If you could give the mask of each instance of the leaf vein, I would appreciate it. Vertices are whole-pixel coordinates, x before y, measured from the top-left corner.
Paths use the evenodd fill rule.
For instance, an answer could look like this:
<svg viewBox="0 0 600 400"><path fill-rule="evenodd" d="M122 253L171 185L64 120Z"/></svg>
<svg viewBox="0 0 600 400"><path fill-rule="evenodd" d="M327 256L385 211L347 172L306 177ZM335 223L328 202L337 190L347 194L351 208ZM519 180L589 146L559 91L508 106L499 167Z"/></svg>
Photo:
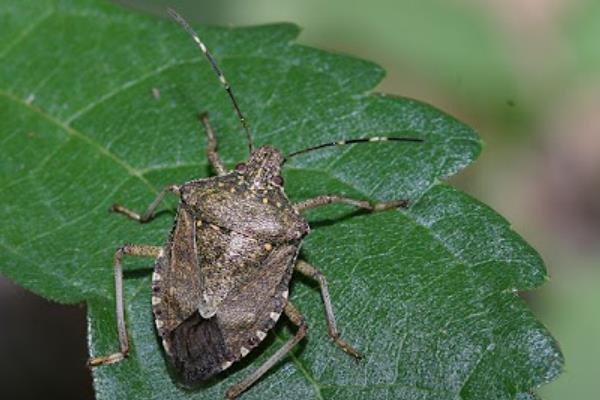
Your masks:
<svg viewBox="0 0 600 400"><path fill-rule="evenodd" d="M136 169L118 156L107 149L87 135L49 114L43 110L30 104L11 93L4 90L0 89L0 95L1 95L45 119L51 123L61 128L72 137L76 138L88 144L102 155L103 155L127 171L128 174L138 179L150 189L153 193L158 194L158 192L150 182Z"/></svg>
<svg viewBox="0 0 600 400"><path fill-rule="evenodd" d="M21 31L14 40L7 45L0 53L0 58L4 58L9 52L24 40L31 35L32 32L42 23L53 15L55 11L54 9L51 9L48 11L39 18L30 24Z"/></svg>
<svg viewBox="0 0 600 400"><path fill-rule="evenodd" d="M95 207L83 214L76 218L70 220L66 223L55 228L56 229L48 230L44 231L38 235L27 239L27 242L30 243L36 241L45 237L53 234L69 226L74 225L87 218L91 214L99 209L104 203L106 199L108 199L118 191L129 179L126 179L121 182L113 186L112 191L107 195L104 201L99 201Z"/></svg>
<svg viewBox="0 0 600 400"><path fill-rule="evenodd" d="M100 105L115 97L126 90L144 82L147 80L173 68L188 64L194 64L199 63L199 60L196 59L192 60L186 60L169 63L163 65L135 79L130 80L122 84L111 91L107 92L85 106L75 112L65 119L65 124L69 125L78 119L82 117Z"/></svg>

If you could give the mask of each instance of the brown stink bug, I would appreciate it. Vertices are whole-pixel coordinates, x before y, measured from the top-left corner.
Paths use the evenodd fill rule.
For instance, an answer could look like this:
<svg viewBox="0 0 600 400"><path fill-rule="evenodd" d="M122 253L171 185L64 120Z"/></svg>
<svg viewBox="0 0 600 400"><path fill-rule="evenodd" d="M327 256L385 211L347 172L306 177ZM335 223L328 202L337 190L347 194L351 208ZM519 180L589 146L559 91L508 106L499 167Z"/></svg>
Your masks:
<svg viewBox="0 0 600 400"><path fill-rule="evenodd" d="M297 258L302 240L309 232L309 225L302 215L303 210L333 203L342 203L372 211L380 211L408 205L405 199L374 204L365 201L334 195L324 195L291 204L285 193L281 170L286 158L279 150L270 146L253 147L251 135L229 84L207 48L188 24L175 11L169 10L170 14L192 37L208 60L229 95L247 137L250 154L249 159L228 173L218 154L216 136L206 113L199 115L208 137L207 156L217 176L166 186L142 215L116 204L112 209L142 223L150 221L163 197L169 192L180 196L174 227L165 246L125 245L116 249L114 266L116 293L116 310L120 352L90 359L91 366L115 363L127 357L129 348L124 311L122 268L122 255L152 257L156 258L152 282L152 304L156 327L168 359L188 385L208 380L248 354L264 339L283 313L298 328L296 333L270 358L246 378L228 389L226 397L232 399L247 389L280 360L304 337L308 328L304 317L288 299L288 290L292 272L296 271L318 281L324 303L329 337L344 351L358 359L362 355L339 337L326 279L316 268ZM289 157L326 147L368 142L401 141L421 142L421 139L396 137L371 137L327 143L291 153Z"/></svg>

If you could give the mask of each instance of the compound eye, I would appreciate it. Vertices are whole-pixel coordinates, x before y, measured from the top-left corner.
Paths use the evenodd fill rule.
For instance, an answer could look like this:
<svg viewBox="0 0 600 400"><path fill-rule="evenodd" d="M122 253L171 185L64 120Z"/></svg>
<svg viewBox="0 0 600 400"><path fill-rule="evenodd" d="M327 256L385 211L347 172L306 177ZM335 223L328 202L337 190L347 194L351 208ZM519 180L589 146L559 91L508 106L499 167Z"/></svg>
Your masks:
<svg viewBox="0 0 600 400"><path fill-rule="evenodd" d="M247 168L245 163L240 163L235 166L235 171L242 173L246 171Z"/></svg>
<svg viewBox="0 0 600 400"><path fill-rule="evenodd" d="M273 178L273 183L278 186L283 186L284 184L284 180L282 176L278 175Z"/></svg>

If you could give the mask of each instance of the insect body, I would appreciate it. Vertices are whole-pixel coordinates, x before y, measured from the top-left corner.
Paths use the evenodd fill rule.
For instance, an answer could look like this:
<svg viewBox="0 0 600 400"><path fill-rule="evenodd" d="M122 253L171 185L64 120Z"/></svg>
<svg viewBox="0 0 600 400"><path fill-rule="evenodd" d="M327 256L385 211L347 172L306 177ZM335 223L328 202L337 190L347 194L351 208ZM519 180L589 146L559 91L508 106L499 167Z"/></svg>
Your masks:
<svg viewBox="0 0 600 400"><path fill-rule="evenodd" d="M190 181L182 185L168 185L142 215L118 205L113 206L114 210L140 222L151 220L158 205L169 191L181 197L175 223L166 246L128 245L120 247L115 254L116 306L120 351L111 355L92 358L89 363L93 366L121 361L128 355L129 345L125 322L121 260L123 255L155 257L151 300L157 331L162 340L165 353L188 385L210 379L246 355L261 342L283 314L299 329L271 358L250 375L227 391L226 398L235 398L249 387L282 358L305 336L308 326L303 316L288 299L289 283L294 270L318 281L323 299L329 335L342 350L359 359L361 354L340 338L336 323L325 277L313 266L297 258L302 240L309 232L309 225L301 215L304 210L333 203L342 203L373 211L407 206L404 200L372 204L368 202L335 195L324 195L293 204L285 195L281 170L286 159L280 151L270 146L262 146L254 150L250 133L230 87L218 66L200 39L180 16L170 10L171 15L190 33L211 64L228 93L246 133L251 154L248 160L228 172L218 155L216 137L206 113L200 116L208 137L207 156L218 176ZM389 141L422 141L414 138L390 138L374 137L328 143L292 153L289 157L326 147L355 143Z"/></svg>
<svg viewBox="0 0 600 400"><path fill-rule="evenodd" d="M284 157L272 147L262 147L253 152L247 164L238 166L237 170L219 177L189 182L179 188L181 200L177 215L177 221L165 254L157 260L153 286L154 313L159 334L163 337L165 349L181 372L185 381L190 383L206 379L227 368L261 342L278 319L287 303L288 287L301 239L308 233L308 225L286 198L282 187L275 183L279 178L279 167Z"/></svg>

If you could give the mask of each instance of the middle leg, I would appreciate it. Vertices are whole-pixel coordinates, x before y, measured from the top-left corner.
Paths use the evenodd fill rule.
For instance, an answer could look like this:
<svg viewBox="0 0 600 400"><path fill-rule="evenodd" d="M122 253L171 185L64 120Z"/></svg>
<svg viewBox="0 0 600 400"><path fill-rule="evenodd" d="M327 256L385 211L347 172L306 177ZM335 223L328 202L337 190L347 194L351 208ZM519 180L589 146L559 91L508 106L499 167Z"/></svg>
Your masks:
<svg viewBox="0 0 600 400"><path fill-rule="evenodd" d="M308 209L330 204L338 203L345 204L371 211L381 211L400 207L405 209L408 205L408 200L398 200L371 204L367 201L354 199L337 195L322 195L305 200L294 205L295 209L300 212Z"/></svg>
<svg viewBox="0 0 600 400"><path fill-rule="evenodd" d="M288 302L284 309L284 313L292 323L298 327L298 329L294 336L287 341L283 346L257 369L243 380L227 390L226 395L226 399L234 399L246 390L265 374L270 369L282 359L286 356L289 351L299 342L303 339L307 332L308 326L304 318L296 307L290 302Z"/></svg>

